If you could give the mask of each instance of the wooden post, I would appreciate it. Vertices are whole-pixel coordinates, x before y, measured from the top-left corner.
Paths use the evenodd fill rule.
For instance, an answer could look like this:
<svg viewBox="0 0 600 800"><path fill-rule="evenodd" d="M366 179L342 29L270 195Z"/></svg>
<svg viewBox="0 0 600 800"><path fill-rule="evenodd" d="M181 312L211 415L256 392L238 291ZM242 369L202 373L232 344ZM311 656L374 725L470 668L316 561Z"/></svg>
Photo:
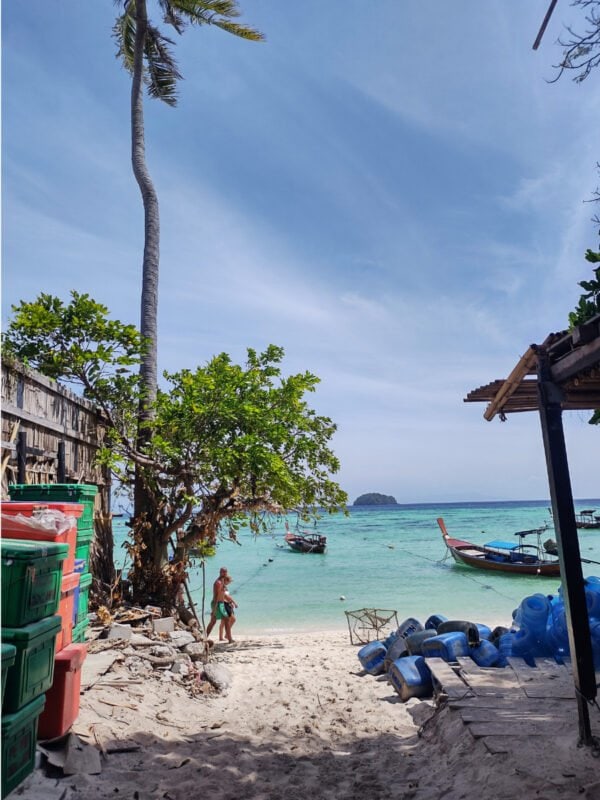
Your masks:
<svg viewBox="0 0 600 800"><path fill-rule="evenodd" d="M57 466L57 483L62 484L66 483L66 449L65 440L58 441L58 453L57 457L58 461Z"/></svg>
<svg viewBox="0 0 600 800"><path fill-rule="evenodd" d="M554 524L561 569L562 586L579 717L579 729L580 739L583 744L590 745L594 743L590 725L588 701L593 700L597 693L583 576L562 419L562 391L551 381L549 364L546 352L540 348L538 352L538 381L539 409L547 466Z"/></svg>
<svg viewBox="0 0 600 800"><path fill-rule="evenodd" d="M7 444L13 445L17 437L20 425L20 421L16 421L13 425L11 431L9 439ZM11 457L11 450L7 448L8 450L7 454L2 458L1 469L1 477L3 478Z"/></svg>
<svg viewBox="0 0 600 800"><path fill-rule="evenodd" d="M27 483L26 469L27 457L27 435L26 431L19 431L17 438L17 483L22 484Z"/></svg>

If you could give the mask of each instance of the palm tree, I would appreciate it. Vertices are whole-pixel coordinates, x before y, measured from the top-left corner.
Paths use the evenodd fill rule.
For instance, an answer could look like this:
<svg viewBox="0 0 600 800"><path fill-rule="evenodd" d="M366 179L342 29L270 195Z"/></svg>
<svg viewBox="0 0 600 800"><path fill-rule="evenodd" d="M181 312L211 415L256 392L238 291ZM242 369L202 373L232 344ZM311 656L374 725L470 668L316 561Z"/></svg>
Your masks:
<svg viewBox="0 0 600 800"><path fill-rule="evenodd" d="M151 419L151 406L156 397L157 385L157 321L160 242L160 228L158 198L146 164L143 107L143 90L145 85L149 95L172 106L176 105L176 88L181 75L171 51L174 42L163 34L148 18L147 0L115 0L124 9L114 24L113 33L118 45L118 53L125 67L132 74L131 101L131 135L133 172L142 196L145 219L140 331L147 345L140 368L143 398L139 422L139 444L142 448L148 434L148 423ZM212 25L241 38L256 41L263 40L262 33L234 21L240 14L236 0L157 0L164 24L170 26L178 34L182 34L187 27L195 25ZM134 517L138 518L144 511L148 511L140 474L136 478Z"/></svg>

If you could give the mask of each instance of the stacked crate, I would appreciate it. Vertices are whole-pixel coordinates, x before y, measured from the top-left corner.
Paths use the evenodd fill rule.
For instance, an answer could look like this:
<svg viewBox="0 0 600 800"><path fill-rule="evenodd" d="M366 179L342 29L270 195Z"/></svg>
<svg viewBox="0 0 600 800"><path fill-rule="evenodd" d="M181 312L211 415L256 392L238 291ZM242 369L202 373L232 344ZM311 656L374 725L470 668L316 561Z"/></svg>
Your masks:
<svg viewBox="0 0 600 800"><path fill-rule="evenodd" d="M40 502L13 501L2 503L2 537L39 542L66 542L69 550L63 565L58 613L62 619L61 629L58 635L56 647L57 652L71 643L73 632L73 610L75 589L79 584L80 575L74 572L77 535L77 525L76 520L80 518L84 510L81 504L58 502ZM65 517L73 521L73 525L59 533L52 524L53 520L58 527L65 521ZM46 528L44 520L52 526Z"/></svg>
<svg viewBox="0 0 600 800"><path fill-rule="evenodd" d="M78 567L80 574L79 589L73 612L74 617L72 639L73 643L80 643L85 641L88 624L88 599L92 578L89 568L89 556L94 533L94 508L97 489L96 485L80 484L16 484L8 487L12 501L26 501L47 503L52 507L57 503L77 503L83 507L82 515L78 518L75 559L80 563L84 562L84 568Z"/></svg>
<svg viewBox="0 0 600 800"><path fill-rule="evenodd" d="M62 625L61 618L57 613L60 600L63 564L68 556L68 544L14 540L2 537L1 546L2 622L1 634L2 647L2 798L6 796L33 770L38 724L45 702L45 693L52 688L54 677L54 662L57 637Z"/></svg>
<svg viewBox="0 0 600 800"><path fill-rule="evenodd" d="M20 783L33 768L36 737L53 738L65 734L78 715L82 664L87 652L85 644L72 642L74 621L77 610L74 605L81 575L75 568L78 531L77 522L85 510L81 504L53 500L49 501L13 501L2 504L2 641L16 648L14 664L7 668L2 724L2 798ZM69 520L73 523L66 530L64 523ZM48 522L52 519L56 524L56 529Z"/></svg>

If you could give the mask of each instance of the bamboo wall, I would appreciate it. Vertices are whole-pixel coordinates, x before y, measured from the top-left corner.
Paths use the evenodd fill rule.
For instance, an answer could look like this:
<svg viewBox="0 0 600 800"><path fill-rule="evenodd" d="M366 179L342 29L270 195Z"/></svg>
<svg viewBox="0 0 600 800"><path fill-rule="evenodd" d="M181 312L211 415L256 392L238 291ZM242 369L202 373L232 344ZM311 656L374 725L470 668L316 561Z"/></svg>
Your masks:
<svg viewBox="0 0 600 800"><path fill-rule="evenodd" d="M110 472L94 464L97 449L106 435L103 420L94 405L42 375L19 364L3 359L1 395L2 407L2 498L8 498L8 483L85 483L98 485L95 514L105 517L110 515Z"/></svg>

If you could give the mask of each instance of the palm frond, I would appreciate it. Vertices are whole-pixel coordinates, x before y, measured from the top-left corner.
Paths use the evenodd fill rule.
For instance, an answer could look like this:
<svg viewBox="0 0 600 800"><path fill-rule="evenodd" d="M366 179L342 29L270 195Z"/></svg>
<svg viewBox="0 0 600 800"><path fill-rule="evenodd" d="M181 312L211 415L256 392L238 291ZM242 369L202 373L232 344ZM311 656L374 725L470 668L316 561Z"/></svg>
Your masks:
<svg viewBox="0 0 600 800"><path fill-rule="evenodd" d="M237 0L163 0L176 7L182 12L189 16L201 16L205 14L217 14L231 19L241 16Z"/></svg>
<svg viewBox="0 0 600 800"><path fill-rule="evenodd" d="M145 80L150 96L173 106L176 105L177 97L176 93L177 81L182 77L178 70L176 62L168 46L174 44L171 40L166 37L154 26L148 25L144 51L146 67Z"/></svg>
<svg viewBox="0 0 600 800"><path fill-rule="evenodd" d="M261 32L253 28L218 18L214 18L209 22L214 26L224 30L240 38L252 41L262 41L266 38Z"/></svg>
<svg viewBox="0 0 600 800"><path fill-rule="evenodd" d="M161 0L161 4L168 5L174 9L191 24L205 25L213 25L241 38L254 41L262 41L265 37L261 32L253 28L231 21L242 16L236 0Z"/></svg>
<svg viewBox="0 0 600 800"><path fill-rule="evenodd" d="M186 27L187 23L179 10L175 6L171 0L159 0L159 5L163 13L163 19L165 23L170 25L181 35Z"/></svg>
<svg viewBox="0 0 600 800"><path fill-rule="evenodd" d="M124 66L129 72L133 71L134 52L136 31L135 12L131 13L130 6L122 15L117 18L113 27L112 34L117 43L117 58L121 59Z"/></svg>

